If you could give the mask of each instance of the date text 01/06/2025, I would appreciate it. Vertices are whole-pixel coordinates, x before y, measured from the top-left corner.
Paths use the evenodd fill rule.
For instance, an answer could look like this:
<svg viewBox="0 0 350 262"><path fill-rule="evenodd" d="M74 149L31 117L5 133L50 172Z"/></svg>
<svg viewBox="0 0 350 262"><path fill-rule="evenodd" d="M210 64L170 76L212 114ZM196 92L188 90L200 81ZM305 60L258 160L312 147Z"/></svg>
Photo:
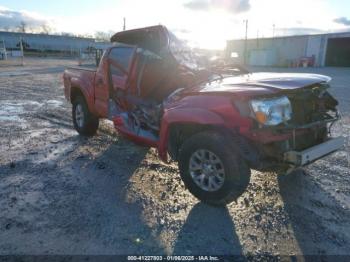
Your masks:
<svg viewBox="0 0 350 262"><path fill-rule="evenodd" d="M218 261L220 260L219 257L215 256L128 256L127 259L129 261Z"/></svg>

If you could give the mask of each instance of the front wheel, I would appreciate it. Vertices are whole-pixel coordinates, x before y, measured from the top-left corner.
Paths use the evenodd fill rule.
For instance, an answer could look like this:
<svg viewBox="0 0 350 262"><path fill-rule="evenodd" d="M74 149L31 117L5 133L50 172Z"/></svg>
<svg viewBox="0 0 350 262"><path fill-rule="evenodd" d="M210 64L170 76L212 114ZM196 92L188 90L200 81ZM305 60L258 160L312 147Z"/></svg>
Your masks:
<svg viewBox="0 0 350 262"><path fill-rule="evenodd" d="M250 180L250 170L246 164L236 151L230 141L225 140L225 137L215 132L203 132L194 135L185 141L180 149L179 160L179 166L181 178L190 192L201 201L214 205L226 205L237 199L246 189Z"/></svg>
<svg viewBox="0 0 350 262"><path fill-rule="evenodd" d="M86 136L91 136L95 134L98 128L99 124L99 119L90 112L87 105L85 100L83 97L79 96L73 102L72 113L73 123L75 128L79 134Z"/></svg>

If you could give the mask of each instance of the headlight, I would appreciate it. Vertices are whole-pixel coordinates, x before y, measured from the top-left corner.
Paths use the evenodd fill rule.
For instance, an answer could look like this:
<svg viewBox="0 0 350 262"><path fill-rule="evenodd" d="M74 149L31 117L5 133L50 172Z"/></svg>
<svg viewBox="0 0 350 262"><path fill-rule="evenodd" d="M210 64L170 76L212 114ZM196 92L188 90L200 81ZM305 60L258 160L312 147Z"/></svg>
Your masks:
<svg viewBox="0 0 350 262"><path fill-rule="evenodd" d="M287 97L283 96L284 97L253 100L251 100L250 103L255 118L259 123L264 125L271 126L277 125L287 121L291 119L292 113L291 103Z"/></svg>

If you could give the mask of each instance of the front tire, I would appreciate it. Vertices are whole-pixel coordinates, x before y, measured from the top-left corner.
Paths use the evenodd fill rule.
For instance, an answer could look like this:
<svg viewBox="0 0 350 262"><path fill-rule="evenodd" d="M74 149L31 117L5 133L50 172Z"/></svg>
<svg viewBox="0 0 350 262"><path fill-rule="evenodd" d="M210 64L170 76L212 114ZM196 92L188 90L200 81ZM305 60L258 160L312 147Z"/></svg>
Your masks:
<svg viewBox="0 0 350 262"><path fill-rule="evenodd" d="M83 97L79 96L73 101L72 112L73 125L79 134L85 136L93 136L97 131L99 124L99 119L90 112L87 105L85 100Z"/></svg>
<svg viewBox="0 0 350 262"><path fill-rule="evenodd" d="M236 200L246 189L250 180L250 170L245 162L239 155L232 144L223 136L216 132L202 132L194 135L185 141L180 149L179 156L179 163L180 175L188 190L197 198L202 201L212 205L221 206L226 205Z"/></svg>

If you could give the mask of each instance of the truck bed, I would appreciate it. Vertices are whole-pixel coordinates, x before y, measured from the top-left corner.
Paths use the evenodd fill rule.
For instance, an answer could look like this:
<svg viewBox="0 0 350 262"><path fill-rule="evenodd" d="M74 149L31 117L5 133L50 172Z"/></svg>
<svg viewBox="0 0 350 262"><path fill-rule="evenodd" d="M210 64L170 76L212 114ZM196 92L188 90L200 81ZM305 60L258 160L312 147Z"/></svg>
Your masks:
<svg viewBox="0 0 350 262"><path fill-rule="evenodd" d="M63 76L65 91L65 95L68 100L69 100L71 91L70 90L72 86L75 86L85 90L88 92L94 93L93 89L94 89L93 85L95 80L96 68L82 67L69 67L65 69Z"/></svg>

